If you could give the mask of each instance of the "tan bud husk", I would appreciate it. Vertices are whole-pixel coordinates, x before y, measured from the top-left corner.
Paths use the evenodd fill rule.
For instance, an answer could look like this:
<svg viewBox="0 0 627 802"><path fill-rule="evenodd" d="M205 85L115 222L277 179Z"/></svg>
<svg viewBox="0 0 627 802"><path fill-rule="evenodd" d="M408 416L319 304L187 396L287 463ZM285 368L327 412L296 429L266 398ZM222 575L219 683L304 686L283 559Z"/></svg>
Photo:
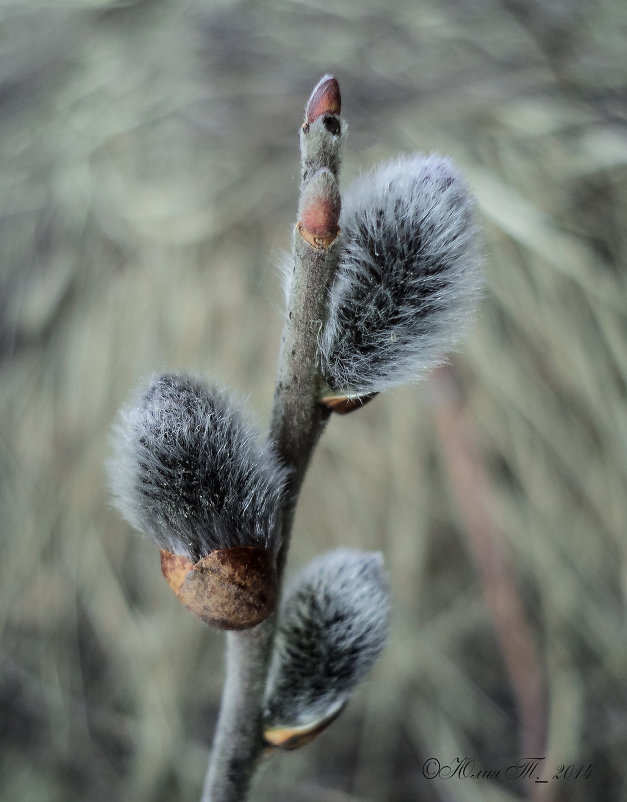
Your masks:
<svg viewBox="0 0 627 802"><path fill-rule="evenodd" d="M207 624L224 630L239 630L252 627L266 619L275 607L277 595L277 577L275 557L271 551L258 547L238 546L213 551L194 564L189 559L165 550L160 551L162 573L177 596L191 611Z"/></svg>
<svg viewBox="0 0 627 802"><path fill-rule="evenodd" d="M269 728L264 731L264 739L269 745L286 750L295 750L305 745L314 739L317 735L328 727L340 714L346 705L343 703L327 716L321 720L306 725L296 726L281 726Z"/></svg>
<svg viewBox="0 0 627 802"><path fill-rule="evenodd" d="M297 226L298 232L304 240L314 247L321 250L327 250L335 240L339 232L339 228L334 233L323 235L313 235L300 221Z"/></svg>

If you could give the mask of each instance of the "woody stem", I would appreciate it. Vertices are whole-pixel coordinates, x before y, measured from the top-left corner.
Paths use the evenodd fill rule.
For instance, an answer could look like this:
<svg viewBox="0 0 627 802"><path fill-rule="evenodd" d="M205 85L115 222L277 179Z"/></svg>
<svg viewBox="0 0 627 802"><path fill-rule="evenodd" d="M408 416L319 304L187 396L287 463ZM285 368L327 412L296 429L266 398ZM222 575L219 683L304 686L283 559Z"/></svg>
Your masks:
<svg viewBox="0 0 627 802"><path fill-rule="evenodd" d="M279 587L285 566L296 503L309 461L330 413L320 403L320 379L317 362L318 335L326 315L327 289L337 264L340 201L337 182L343 126L340 116L340 95L337 80L325 75L314 89L307 105L305 121L301 131L301 186L298 223L293 234L293 261L288 304L281 341L271 419L271 437L281 459L291 470L285 502L278 520L281 547L278 557ZM263 697L276 628L276 613L252 629L228 633L225 686L201 802L244 802L255 768L263 749Z"/></svg>

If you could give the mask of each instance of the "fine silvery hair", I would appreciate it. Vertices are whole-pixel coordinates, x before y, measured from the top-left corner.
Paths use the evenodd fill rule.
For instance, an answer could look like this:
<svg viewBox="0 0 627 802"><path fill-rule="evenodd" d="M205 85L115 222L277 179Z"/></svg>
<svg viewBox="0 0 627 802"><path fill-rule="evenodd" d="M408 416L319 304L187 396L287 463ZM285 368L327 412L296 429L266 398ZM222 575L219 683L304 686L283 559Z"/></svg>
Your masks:
<svg viewBox="0 0 627 802"><path fill-rule="evenodd" d="M341 708L348 696L372 666L384 647L388 626L388 588L381 554L347 549L338 549L313 560L288 585L280 613L277 636L266 691L264 718L267 726L303 726L321 721Z"/></svg>
<svg viewBox="0 0 627 802"><path fill-rule="evenodd" d="M338 270L329 292L328 318L320 337L321 371L332 390L354 396L375 392L421 377L428 369L441 362L462 337L480 285L480 261L477 227L473 220L474 201L462 177L450 160L437 154L416 154L392 160L359 177L343 196L340 222L341 251Z"/></svg>
<svg viewBox="0 0 627 802"><path fill-rule="evenodd" d="M212 550L244 545L278 549L276 518L288 475L267 440L262 439L225 392L187 376L162 375L153 377L132 403L121 410L113 435L113 456L107 467L115 504L133 527L149 535L159 547L187 557L195 562Z"/></svg>

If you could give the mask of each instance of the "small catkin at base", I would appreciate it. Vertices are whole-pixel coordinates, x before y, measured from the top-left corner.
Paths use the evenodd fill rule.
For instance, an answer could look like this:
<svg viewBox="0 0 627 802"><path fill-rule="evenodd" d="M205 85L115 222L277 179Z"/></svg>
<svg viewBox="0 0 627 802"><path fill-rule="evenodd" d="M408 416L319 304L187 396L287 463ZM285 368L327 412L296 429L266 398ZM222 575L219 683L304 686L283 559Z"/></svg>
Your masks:
<svg viewBox="0 0 627 802"><path fill-rule="evenodd" d="M266 740L273 745L291 749L305 742L339 714L350 694L370 669L383 649L387 635L389 600L382 555L347 549L338 549L313 560L288 586L280 614L276 643L267 686L264 719Z"/></svg>

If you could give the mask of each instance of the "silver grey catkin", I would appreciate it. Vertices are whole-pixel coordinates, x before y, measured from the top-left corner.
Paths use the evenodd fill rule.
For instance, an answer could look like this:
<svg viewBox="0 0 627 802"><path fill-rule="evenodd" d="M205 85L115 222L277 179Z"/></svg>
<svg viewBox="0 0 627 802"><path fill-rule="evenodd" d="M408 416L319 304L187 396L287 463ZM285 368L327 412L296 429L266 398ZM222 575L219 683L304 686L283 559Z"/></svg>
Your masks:
<svg viewBox="0 0 627 802"><path fill-rule="evenodd" d="M339 548L314 560L288 585L280 613L277 636L266 692L264 720L267 727L299 727L322 721L341 708L348 696L372 666L384 647L388 625L388 589L381 554Z"/></svg>
<svg viewBox="0 0 627 802"><path fill-rule="evenodd" d="M477 229L473 219L473 199L462 177L449 159L436 155L416 154L397 158L361 176L345 193L340 221L342 249L338 271L330 289L328 319L320 336L320 355L322 372L332 390L349 396L377 392L421 377L426 370L441 362L447 352L459 342L480 285L480 264Z"/></svg>
<svg viewBox="0 0 627 802"><path fill-rule="evenodd" d="M153 378L135 401L121 411L113 436L113 457L107 466L115 504L130 524L151 537L159 547L187 557L195 562L212 550L243 545L277 549L275 518L285 485L287 474L267 441L262 440L223 390L210 387L188 376L163 375Z"/></svg>

